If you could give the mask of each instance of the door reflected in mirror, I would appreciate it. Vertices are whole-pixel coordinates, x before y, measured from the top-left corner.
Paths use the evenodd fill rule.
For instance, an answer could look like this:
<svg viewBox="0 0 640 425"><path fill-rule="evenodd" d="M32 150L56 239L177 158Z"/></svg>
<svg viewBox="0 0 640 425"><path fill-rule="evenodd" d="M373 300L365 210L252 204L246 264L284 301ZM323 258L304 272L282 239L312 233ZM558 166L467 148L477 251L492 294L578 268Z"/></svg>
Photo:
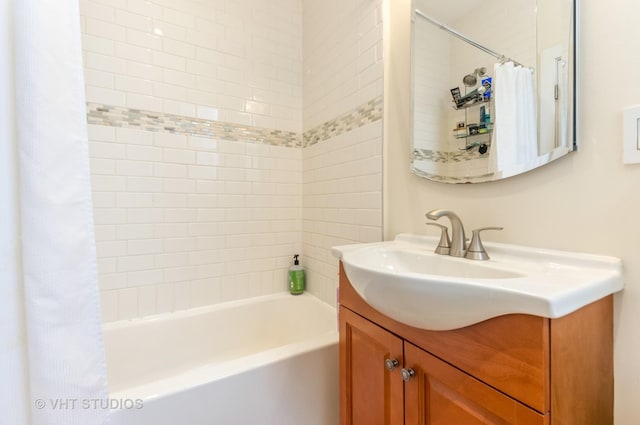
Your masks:
<svg viewBox="0 0 640 425"><path fill-rule="evenodd" d="M435 0L414 0L412 11L412 171L419 176L448 183L472 183L496 180L516 175L544 165L576 149L574 96L575 88L575 0L458 0L447 2Z"/></svg>

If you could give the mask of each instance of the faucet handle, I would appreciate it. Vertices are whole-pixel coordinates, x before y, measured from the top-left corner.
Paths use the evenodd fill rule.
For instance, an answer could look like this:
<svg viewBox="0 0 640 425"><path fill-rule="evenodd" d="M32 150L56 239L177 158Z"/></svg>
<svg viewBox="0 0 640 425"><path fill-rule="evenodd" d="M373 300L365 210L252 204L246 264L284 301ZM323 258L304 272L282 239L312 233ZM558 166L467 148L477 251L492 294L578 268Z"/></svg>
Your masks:
<svg viewBox="0 0 640 425"><path fill-rule="evenodd" d="M503 230L503 227L484 227L472 231L472 238L464 258L476 260L487 260L490 258L485 249L482 243L480 236L480 232L486 230Z"/></svg>
<svg viewBox="0 0 640 425"><path fill-rule="evenodd" d="M451 243L449 236L447 227L437 223L427 222L424 224L439 227L441 230L441 236L437 246L434 252L438 254L449 255L450 251Z"/></svg>

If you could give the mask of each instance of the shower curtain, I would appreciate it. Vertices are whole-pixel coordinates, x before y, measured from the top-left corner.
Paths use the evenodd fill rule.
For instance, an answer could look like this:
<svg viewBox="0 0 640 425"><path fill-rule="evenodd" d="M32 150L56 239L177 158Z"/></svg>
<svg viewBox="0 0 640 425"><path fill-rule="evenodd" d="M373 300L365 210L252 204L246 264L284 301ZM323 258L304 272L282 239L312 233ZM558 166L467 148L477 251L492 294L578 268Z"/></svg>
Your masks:
<svg viewBox="0 0 640 425"><path fill-rule="evenodd" d="M497 63L494 68L495 122L490 155L490 171L508 173L512 169L535 161L538 155L536 91L533 70L520 66L515 66L513 62Z"/></svg>
<svg viewBox="0 0 640 425"><path fill-rule="evenodd" d="M0 425L100 425L109 423L109 412L94 401L108 398L101 327L89 175L78 0L0 0Z"/></svg>

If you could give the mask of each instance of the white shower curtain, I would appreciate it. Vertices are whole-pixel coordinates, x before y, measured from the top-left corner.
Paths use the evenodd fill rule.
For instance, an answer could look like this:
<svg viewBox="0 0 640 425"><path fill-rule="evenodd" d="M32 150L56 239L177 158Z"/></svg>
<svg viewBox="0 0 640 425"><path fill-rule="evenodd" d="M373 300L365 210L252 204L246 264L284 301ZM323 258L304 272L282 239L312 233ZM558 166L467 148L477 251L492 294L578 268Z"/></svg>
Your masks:
<svg viewBox="0 0 640 425"><path fill-rule="evenodd" d="M508 170L530 163L536 159L538 155L537 128L537 115L535 83L532 70L521 66L515 66L513 62L509 62L502 64L496 64L494 68L495 116L495 122L490 155L490 167L492 172L509 172Z"/></svg>
<svg viewBox="0 0 640 425"><path fill-rule="evenodd" d="M0 0L0 425L100 425L109 423L109 412L96 406L95 400L108 398L100 316L87 147L78 0Z"/></svg>

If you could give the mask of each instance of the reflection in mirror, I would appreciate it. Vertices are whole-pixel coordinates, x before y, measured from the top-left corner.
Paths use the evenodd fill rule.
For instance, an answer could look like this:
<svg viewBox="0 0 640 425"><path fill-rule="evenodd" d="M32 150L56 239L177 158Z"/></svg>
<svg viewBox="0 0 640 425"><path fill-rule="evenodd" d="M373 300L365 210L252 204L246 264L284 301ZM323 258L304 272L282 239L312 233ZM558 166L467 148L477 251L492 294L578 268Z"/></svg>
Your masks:
<svg viewBox="0 0 640 425"><path fill-rule="evenodd" d="M415 174L434 180L453 183L483 182L509 177L536 168L575 150L574 112L575 68L575 0L459 0L448 2L436 0L414 0L412 42L412 170Z"/></svg>

